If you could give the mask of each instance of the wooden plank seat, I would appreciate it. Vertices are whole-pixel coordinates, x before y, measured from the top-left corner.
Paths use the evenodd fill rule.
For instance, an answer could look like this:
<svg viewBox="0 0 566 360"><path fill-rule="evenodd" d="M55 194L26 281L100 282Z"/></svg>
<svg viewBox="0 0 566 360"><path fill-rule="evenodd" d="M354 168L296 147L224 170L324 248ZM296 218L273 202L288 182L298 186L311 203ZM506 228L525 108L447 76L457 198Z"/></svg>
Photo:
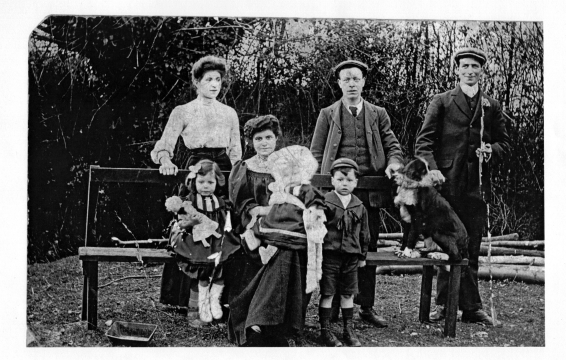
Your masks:
<svg viewBox="0 0 566 360"><path fill-rule="evenodd" d="M180 170L176 176L168 176L160 175L157 169L106 168L97 166L90 166L87 205L87 220L85 236L85 247L79 248L79 258L82 262L84 279L82 309L82 319L88 323L88 329L97 329L98 288L98 262L137 262L141 260L145 263L168 263L176 261L165 249L98 247L91 245L89 240L97 235L94 227L96 203L92 201L96 196L102 183L154 183L158 184L183 182L189 170ZM455 337L456 331L456 317L458 304L461 268L468 265L468 259L456 262L426 259L411 259L399 258L390 252L369 252L367 258L367 264L376 266L391 265L423 265L423 270L421 286L419 320L423 322L428 322L431 302L432 282L435 265L451 265L450 270L448 298L446 308L447 312L444 329L444 336ZM391 182L387 178L378 176L360 178L357 188L377 190L382 207L388 207L391 203ZM315 175L311 181L314 186L325 188L331 188L330 175ZM230 175L225 171L225 176Z"/></svg>
<svg viewBox="0 0 566 360"><path fill-rule="evenodd" d="M165 249L150 249L99 247L80 247L79 252L79 258L83 263L83 271L84 281L83 296L82 319L88 322L88 329L97 329L98 284L98 262L138 262L140 257L144 263L168 263L176 261ZM461 270L462 266L467 266L468 260L456 262L426 259L411 259L399 258L390 252L369 252L367 258L367 264L376 266L389 265L423 265L423 271L421 284L419 321L428 323L431 301L432 283L434 272L433 265L451 265L449 283L448 302L446 306L447 312L444 329L444 336L455 337L456 329L456 319L458 303Z"/></svg>

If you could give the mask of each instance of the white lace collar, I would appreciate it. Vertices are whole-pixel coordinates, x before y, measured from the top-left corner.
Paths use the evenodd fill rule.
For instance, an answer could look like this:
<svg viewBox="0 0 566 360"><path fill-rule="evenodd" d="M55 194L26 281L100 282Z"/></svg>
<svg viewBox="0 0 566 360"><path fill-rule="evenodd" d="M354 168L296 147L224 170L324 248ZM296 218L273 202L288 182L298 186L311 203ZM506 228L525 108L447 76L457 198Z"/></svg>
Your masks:
<svg viewBox="0 0 566 360"><path fill-rule="evenodd" d="M272 169L272 163L267 161L268 160L263 160L257 155L256 155L246 160L245 161L249 169L255 172L260 173L265 173L270 174Z"/></svg>

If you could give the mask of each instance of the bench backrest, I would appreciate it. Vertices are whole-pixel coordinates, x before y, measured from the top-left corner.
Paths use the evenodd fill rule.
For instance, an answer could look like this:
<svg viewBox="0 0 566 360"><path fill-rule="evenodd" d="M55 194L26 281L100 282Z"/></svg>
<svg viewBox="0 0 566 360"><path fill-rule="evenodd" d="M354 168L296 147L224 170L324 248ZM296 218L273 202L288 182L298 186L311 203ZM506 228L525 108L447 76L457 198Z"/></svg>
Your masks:
<svg viewBox="0 0 566 360"><path fill-rule="evenodd" d="M93 199L96 199L96 194L100 185L104 183L116 183L175 184L184 183L186 177L189 173L189 170L180 170L176 176L169 176L161 175L158 169L126 168L110 168L91 165L89 171L86 224L85 235L85 246L89 246L89 234L94 222L94 218L96 203ZM359 189L375 190L375 201L382 207L386 207L390 205L392 201L391 194L392 182L384 176L368 176L359 178L358 185ZM313 186L325 189L331 188L330 175L324 175L318 174L313 177L311 182ZM228 179L230 172L223 172Z"/></svg>

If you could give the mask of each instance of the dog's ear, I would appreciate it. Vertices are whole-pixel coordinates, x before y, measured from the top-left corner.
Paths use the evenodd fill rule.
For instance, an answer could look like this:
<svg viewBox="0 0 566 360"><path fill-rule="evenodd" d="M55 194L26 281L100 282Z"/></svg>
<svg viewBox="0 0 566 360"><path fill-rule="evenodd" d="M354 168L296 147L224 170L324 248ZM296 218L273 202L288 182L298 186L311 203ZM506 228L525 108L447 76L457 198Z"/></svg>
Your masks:
<svg viewBox="0 0 566 360"><path fill-rule="evenodd" d="M405 164L401 164L401 167L395 172L394 173L394 179L397 180L401 180L405 175Z"/></svg>
<svg viewBox="0 0 566 360"><path fill-rule="evenodd" d="M413 180L417 180L419 179L415 179L415 172L413 167L411 166L409 166L404 169L404 175L409 179Z"/></svg>
<svg viewBox="0 0 566 360"><path fill-rule="evenodd" d="M413 175L414 171L413 172L414 165L414 161L410 161L402 170L402 172L407 178L412 179L413 179Z"/></svg>
<svg viewBox="0 0 566 360"><path fill-rule="evenodd" d="M421 159L419 159L419 167L420 175L421 179L425 177L428 173L428 163Z"/></svg>

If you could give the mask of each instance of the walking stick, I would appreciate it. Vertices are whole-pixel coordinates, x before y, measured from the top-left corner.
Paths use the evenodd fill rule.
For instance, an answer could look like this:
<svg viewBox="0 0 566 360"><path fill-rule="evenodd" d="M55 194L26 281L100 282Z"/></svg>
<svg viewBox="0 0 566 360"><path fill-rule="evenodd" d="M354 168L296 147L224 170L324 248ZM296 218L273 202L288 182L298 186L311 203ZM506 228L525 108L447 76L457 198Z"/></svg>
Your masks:
<svg viewBox="0 0 566 360"><path fill-rule="evenodd" d="M489 205L485 200L485 196L484 192L482 188L482 165L484 161L484 155L483 151L485 148L485 144L483 140L484 126L484 100L489 101L482 96L480 103L481 109L481 115L480 142L480 148L481 150L479 154L479 184L480 192L482 199L486 205L487 211L487 228L488 250L488 261L490 292L490 304L491 316L495 325L497 322L497 316L494 304L493 281L492 273L491 252L492 248L491 245L490 218L490 212ZM490 160L487 158L486 162Z"/></svg>

